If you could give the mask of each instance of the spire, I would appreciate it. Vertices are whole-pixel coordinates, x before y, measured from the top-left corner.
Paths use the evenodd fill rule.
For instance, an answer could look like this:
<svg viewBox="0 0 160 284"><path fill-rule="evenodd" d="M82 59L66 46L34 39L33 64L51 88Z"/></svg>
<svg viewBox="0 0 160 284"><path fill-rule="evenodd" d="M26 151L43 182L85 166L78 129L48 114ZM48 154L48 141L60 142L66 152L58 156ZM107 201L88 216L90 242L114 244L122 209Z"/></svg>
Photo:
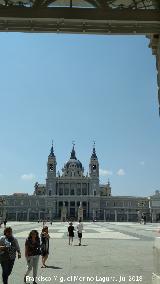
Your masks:
<svg viewBox="0 0 160 284"><path fill-rule="evenodd" d="M95 147L95 140L93 146L93 151L91 157L92 158L96 158L97 160L97 157Z"/></svg>
<svg viewBox="0 0 160 284"><path fill-rule="evenodd" d="M55 157L53 147L53 139L52 142L52 146L50 152L50 156Z"/></svg>
<svg viewBox="0 0 160 284"><path fill-rule="evenodd" d="M75 145L74 141L72 142L73 146L71 153L70 159L76 159L77 160L74 147Z"/></svg>

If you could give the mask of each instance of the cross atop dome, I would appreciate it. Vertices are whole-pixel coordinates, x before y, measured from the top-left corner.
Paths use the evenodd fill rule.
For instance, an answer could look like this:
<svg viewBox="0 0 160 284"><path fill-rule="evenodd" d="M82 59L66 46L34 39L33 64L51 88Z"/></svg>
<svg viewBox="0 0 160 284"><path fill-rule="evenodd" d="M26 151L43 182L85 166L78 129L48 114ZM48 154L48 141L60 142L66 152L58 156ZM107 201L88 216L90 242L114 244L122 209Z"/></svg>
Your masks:
<svg viewBox="0 0 160 284"><path fill-rule="evenodd" d="M75 141L73 139L72 143L73 147L71 152L71 156L70 159L73 159L77 160L75 151L74 147L75 145Z"/></svg>

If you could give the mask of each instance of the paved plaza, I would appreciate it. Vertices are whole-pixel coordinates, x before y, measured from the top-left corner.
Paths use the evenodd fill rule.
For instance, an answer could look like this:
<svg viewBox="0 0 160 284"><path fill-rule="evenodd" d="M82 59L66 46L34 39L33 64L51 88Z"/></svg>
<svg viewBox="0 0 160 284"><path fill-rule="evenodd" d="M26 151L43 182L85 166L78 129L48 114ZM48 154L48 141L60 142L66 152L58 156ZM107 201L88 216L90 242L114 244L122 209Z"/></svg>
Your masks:
<svg viewBox="0 0 160 284"><path fill-rule="evenodd" d="M77 284L81 283L85 284L96 283L136 283L151 284L153 268L153 245L155 237L160 236L158 232L159 224L146 224L146 225L135 223L118 223L98 222L94 223L84 222L84 229L82 242L82 246L78 246L77 232L75 235L73 246L68 245L67 229L68 223L55 222L51 226L48 222L50 237L50 252L47 268L41 268L41 258L39 264L37 283L64 283ZM42 223L26 222L8 222L7 226L13 227L14 236L18 239L21 249L22 257L19 261L17 258L11 277L10 275L9 284L23 284L23 279L26 268L26 261L24 255L24 244L30 230L36 229L41 233ZM0 228L0 234L3 234L3 228ZM76 228L77 223L73 224ZM30 284L32 282L30 278Z"/></svg>

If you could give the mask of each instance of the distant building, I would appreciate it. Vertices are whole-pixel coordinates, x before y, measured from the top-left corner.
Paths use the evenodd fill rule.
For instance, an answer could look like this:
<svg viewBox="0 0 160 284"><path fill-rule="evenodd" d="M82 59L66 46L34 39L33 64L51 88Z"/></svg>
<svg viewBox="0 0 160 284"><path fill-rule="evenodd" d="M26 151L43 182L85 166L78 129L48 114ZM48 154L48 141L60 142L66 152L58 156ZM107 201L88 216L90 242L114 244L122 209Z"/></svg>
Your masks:
<svg viewBox="0 0 160 284"><path fill-rule="evenodd" d="M90 220L94 219L108 221L137 221L141 219L142 214L146 214L148 221L160 219L160 194L149 198L147 197L121 196L112 196L111 187L109 180L106 185L101 185L99 181L99 163L94 144L89 163L89 174L84 175L84 169L82 163L77 159L75 151L74 144L71 152L70 159L65 164L62 170L62 175L60 172L56 173L56 158L52 144L47 163L47 174L46 181L43 185L36 182L33 195L29 195L25 193L15 193L12 195L1 196L0 199L6 200L0 206L0 214L2 219L7 218L11 220L17 220L60 219L62 207L65 207L65 211L68 219L72 218L77 220L80 203L83 209L83 219ZM157 203L159 207L155 207Z"/></svg>

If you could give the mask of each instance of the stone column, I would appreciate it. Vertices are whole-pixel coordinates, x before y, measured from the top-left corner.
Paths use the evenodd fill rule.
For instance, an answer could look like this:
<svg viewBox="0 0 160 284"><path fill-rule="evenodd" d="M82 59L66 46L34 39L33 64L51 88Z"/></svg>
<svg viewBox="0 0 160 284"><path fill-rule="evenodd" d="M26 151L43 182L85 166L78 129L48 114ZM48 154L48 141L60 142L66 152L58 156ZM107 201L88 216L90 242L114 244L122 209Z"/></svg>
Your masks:
<svg viewBox="0 0 160 284"><path fill-rule="evenodd" d="M114 210L115 216L115 222L117 222L117 210Z"/></svg>
<svg viewBox="0 0 160 284"><path fill-rule="evenodd" d="M157 79L158 91L158 95L159 111L159 116L160 114L160 34L155 34L147 36L150 40L150 42L149 47L152 48L152 54L156 56L156 61L157 75Z"/></svg>
<svg viewBox="0 0 160 284"><path fill-rule="evenodd" d="M86 218L88 218L88 201L86 201Z"/></svg>
<svg viewBox="0 0 160 284"><path fill-rule="evenodd" d="M75 200L75 217L77 217L77 210L78 212L77 207L77 200Z"/></svg>
<svg viewBox="0 0 160 284"><path fill-rule="evenodd" d="M68 201L68 215L70 218L70 198Z"/></svg>
<svg viewBox="0 0 160 284"><path fill-rule="evenodd" d="M106 212L104 208L104 221L106 221Z"/></svg>
<svg viewBox="0 0 160 284"><path fill-rule="evenodd" d="M63 193L62 193L64 197L64 182L63 184Z"/></svg>
<svg viewBox="0 0 160 284"><path fill-rule="evenodd" d="M18 212L16 210L16 222L17 220Z"/></svg>
<svg viewBox="0 0 160 284"><path fill-rule="evenodd" d="M92 217L94 221L95 215L95 210L93 209Z"/></svg>
<svg viewBox="0 0 160 284"><path fill-rule="evenodd" d="M66 203L63 203L63 207L61 209L61 222L65 222L66 220L67 210L65 204Z"/></svg>
<svg viewBox="0 0 160 284"><path fill-rule="evenodd" d="M6 218L6 208L3 208L3 220L7 219Z"/></svg>
<svg viewBox="0 0 160 284"><path fill-rule="evenodd" d="M79 220L83 221L83 211L82 204L80 201L80 205L78 209L78 222Z"/></svg>
<svg viewBox="0 0 160 284"><path fill-rule="evenodd" d="M27 213L27 221L29 221L29 217L30 213L29 215L30 211L30 208L28 208ZM17 216L16 214L16 218L17 220ZM17 215L17 212L16 213Z"/></svg>
<svg viewBox="0 0 160 284"><path fill-rule="evenodd" d="M41 211L39 209L38 214L38 219L40 220L41 219L40 216L41 214L40 213Z"/></svg>
<svg viewBox="0 0 160 284"><path fill-rule="evenodd" d="M153 210L152 215L152 222L156 222L156 212L157 211Z"/></svg>

